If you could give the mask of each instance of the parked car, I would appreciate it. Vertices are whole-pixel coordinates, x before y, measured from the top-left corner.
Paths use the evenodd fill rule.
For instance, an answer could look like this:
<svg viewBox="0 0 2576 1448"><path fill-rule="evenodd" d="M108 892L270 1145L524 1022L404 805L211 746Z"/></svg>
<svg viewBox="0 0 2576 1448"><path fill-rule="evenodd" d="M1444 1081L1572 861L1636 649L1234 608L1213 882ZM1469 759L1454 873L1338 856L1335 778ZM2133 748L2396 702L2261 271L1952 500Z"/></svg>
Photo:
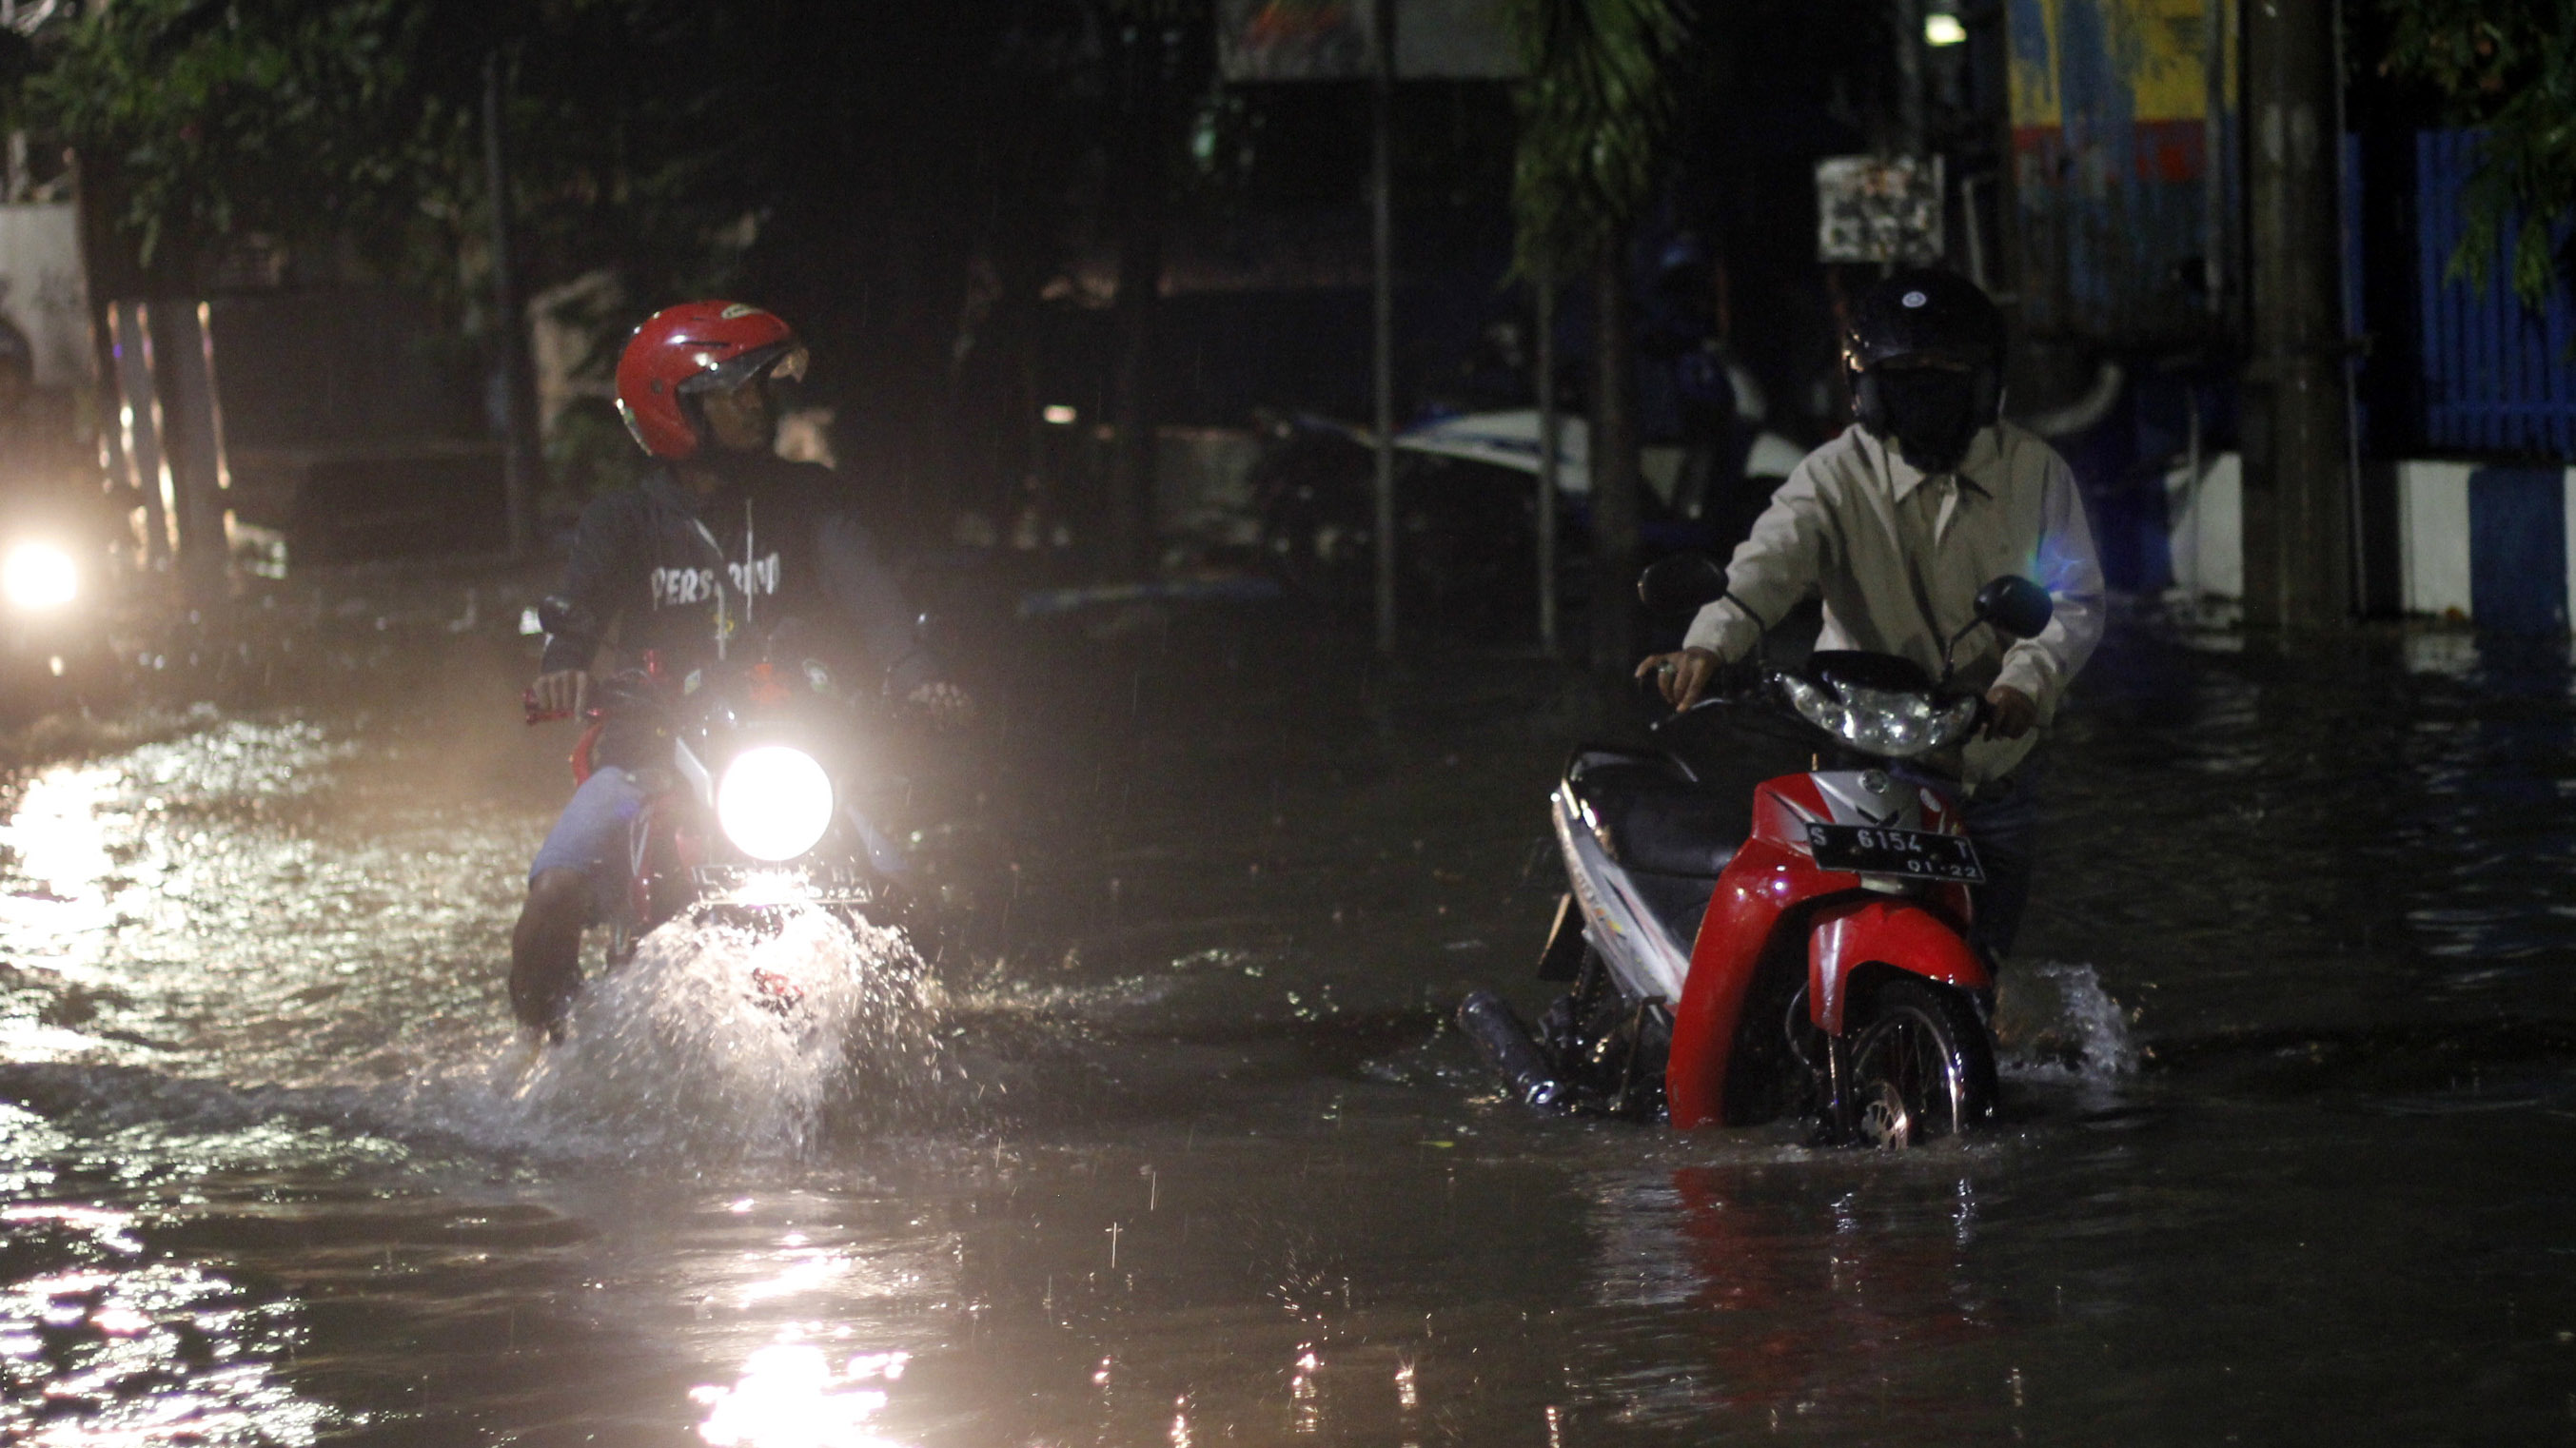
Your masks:
<svg viewBox="0 0 2576 1448"><path fill-rule="evenodd" d="M1404 617L1477 637L1506 638L1535 626L1539 414L1522 409L1457 416L1419 425L1397 435L1396 510L1399 611ZM1310 415L1279 422L1251 479L1264 556L1287 587L1335 611L1367 608L1374 589L1374 438L1366 429ZM1642 534L1645 561L1684 549L1724 554L1738 542L1804 451L1774 432L1749 432L1742 459L1666 445L1645 448ZM1587 426L1579 416L1560 420L1558 480L1560 598L1578 605L1586 595L1592 485Z"/></svg>

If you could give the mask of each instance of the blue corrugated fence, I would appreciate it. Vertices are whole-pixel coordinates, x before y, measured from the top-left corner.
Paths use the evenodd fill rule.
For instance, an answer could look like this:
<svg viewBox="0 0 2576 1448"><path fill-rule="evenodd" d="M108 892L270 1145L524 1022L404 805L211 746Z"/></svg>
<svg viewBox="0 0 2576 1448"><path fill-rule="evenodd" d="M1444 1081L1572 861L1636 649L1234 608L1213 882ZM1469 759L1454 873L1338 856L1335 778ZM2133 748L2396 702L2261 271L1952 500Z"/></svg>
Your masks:
<svg viewBox="0 0 2576 1448"><path fill-rule="evenodd" d="M2435 448L2576 458L2576 307L2562 287L2539 313L2524 307L2511 288L2505 255L2496 258L2483 285L2449 277L2449 257L2465 229L2464 184L2474 164L2481 133L2471 130L2426 131L2417 136L2422 372L2425 441Z"/></svg>

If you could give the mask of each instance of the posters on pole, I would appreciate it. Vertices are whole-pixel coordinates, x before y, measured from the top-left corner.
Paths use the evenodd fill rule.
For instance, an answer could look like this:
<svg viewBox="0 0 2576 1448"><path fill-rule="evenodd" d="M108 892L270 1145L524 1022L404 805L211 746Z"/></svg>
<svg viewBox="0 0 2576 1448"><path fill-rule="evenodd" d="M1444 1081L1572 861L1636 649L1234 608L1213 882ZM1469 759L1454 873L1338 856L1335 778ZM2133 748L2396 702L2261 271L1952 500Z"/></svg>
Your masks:
<svg viewBox="0 0 2576 1448"><path fill-rule="evenodd" d="M1365 79L1373 73L1377 49L1370 21L1374 0L1219 0L1219 65L1224 79L1233 83ZM1394 0L1396 79L1511 79L1522 73L1499 0Z"/></svg>
<svg viewBox="0 0 2576 1448"><path fill-rule="evenodd" d="M1819 257L1820 261L1925 265L1938 260L1943 253L1944 171L1941 156L1889 158L1865 155L1825 158L1815 164L1819 214Z"/></svg>
<svg viewBox="0 0 2576 1448"><path fill-rule="evenodd" d="M0 316L30 344L34 386L47 390L70 389L91 380L93 353L75 207L67 203L0 204Z"/></svg>

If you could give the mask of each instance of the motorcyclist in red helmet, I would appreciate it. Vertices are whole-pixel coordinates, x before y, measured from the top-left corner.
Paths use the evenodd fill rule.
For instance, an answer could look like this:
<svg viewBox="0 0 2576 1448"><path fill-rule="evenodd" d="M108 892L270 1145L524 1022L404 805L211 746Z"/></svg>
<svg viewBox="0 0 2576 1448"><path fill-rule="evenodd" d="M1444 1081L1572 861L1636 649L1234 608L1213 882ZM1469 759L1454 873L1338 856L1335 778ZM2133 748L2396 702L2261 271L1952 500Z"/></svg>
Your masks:
<svg viewBox="0 0 2576 1448"><path fill-rule="evenodd" d="M548 639L529 703L544 713L578 715L590 701L593 662L612 624L626 653L654 650L678 676L722 654L731 635L752 617L833 626L886 676L890 690L945 722L962 722L973 706L919 646L912 613L841 479L825 468L777 457L775 386L803 375L807 351L782 318L741 302L697 301L664 309L637 328L617 368L617 406L637 441L658 463L640 484L595 499L577 526L563 589L550 611L565 622ZM644 796L631 774L653 743L612 719L593 753L594 766L531 864L529 891L513 934L510 991L514 1014L530 1027L553 1030L580 983L578 947L605 891L622 886L627 824Z"/></svg>

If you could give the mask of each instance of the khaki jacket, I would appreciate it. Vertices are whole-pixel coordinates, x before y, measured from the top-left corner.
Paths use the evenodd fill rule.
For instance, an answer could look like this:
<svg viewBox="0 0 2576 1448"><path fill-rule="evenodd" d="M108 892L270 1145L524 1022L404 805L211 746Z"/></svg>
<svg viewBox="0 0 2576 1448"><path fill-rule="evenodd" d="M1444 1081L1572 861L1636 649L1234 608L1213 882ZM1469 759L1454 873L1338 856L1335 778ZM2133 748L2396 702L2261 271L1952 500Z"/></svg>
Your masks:
<svg viewBox="0 0 2576 1448"><path fill-rule="evenodd" d="M2104 587L2092 535L2070 468L2044 440L2006 421L1977 434L1958 472L1926 476L1857 424L1809 455L1782 485L1727 569L1731 597L1700 610L1684 643L1735 660L1802 598L1821 594L1824 614L1819 649L1858 649L1904 656L1939 676L1944 641L1971 622L1976 592L1996 576L2019 573L2043 585L2055 600L2054 618L2040 637L2006 644L1992 629L1978 628L1957 646L1953 682L1982 691L1996 683L2010 684L2035 700L2043 726L2052 721L2066 685L2089 658L2102 633ZM1968 786L2003 776L2025 757L2040 735L2038 730L2016 741L1980 740L1968 746L1961 776Z"/></svg>

